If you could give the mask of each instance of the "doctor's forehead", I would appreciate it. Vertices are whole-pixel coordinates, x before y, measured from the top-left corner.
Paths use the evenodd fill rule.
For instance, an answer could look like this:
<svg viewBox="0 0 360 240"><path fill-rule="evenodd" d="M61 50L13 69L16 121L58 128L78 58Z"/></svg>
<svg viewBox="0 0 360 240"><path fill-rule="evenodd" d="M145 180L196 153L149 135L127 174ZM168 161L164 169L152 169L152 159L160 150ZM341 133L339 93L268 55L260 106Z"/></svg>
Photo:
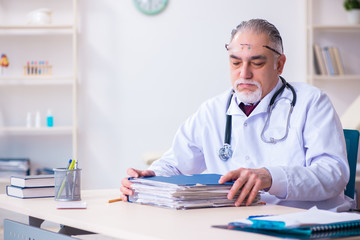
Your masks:
<svg viewBox="0 0 360 240"><path fill-rule="evenodd" d="M249 30L244 30L236 33L232 39L229 45L231 45L234 43L246 43L256 45L266 44L265 45L269 44L269 37L267 34L263 33L259 33Z"/></svg>
<svg viewBox="0 0 360 240"><path fill-rule="evenodd" d="M241 31L243 32L238 32L233 38L229 44L226 44L226 47L229 52L235 52L245 50L258 50L263 47L261 46L267 45L271 45L269 42L269 38L266 34L262 33L255 33L251 31Z"/></svg>

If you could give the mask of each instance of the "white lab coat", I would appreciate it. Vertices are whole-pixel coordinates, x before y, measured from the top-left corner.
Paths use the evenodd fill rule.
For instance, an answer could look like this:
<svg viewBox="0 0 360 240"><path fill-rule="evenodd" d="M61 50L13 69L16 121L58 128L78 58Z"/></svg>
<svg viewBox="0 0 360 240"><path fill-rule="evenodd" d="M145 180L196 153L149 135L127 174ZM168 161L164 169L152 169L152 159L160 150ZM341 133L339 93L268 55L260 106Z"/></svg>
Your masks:
<svg viewBox="0 0 360 240"><path fill-rule="evenodd" d="M344 190L349 178L349 169L346 157L346 150L342 127L337 114L326 94L316 88L304 83L291 83L297 92L297 100L290 119L288 136L285 140L275 144L263 142L260 137L268 114L267 109L271 98L282 85L281 80L269 94L265 96L248 118L238 106L238 101L234 95L227 110L227 104L231 89L203 103L195 114L188 118L176 133L171 149L164 154L161 159L154 162L150 167L157 175L195 174L205 172L223 174L242 167L247 168L267 168L272 176L272 185L268 192L262 194L262 200L266 202L304 208L309 208L315 205L319 208L337 211L344 211L354 206L354 201L344 195ZM279 138L284 136L287 116L293 95L288 88L277 98L276 105L271 116L269 127L265 134L268 140L270 137ZM227 161L220 160L218 156L219 149L223 146L226 121L226 114L232 115L232 125L231 144L234 155Z"/></svg>

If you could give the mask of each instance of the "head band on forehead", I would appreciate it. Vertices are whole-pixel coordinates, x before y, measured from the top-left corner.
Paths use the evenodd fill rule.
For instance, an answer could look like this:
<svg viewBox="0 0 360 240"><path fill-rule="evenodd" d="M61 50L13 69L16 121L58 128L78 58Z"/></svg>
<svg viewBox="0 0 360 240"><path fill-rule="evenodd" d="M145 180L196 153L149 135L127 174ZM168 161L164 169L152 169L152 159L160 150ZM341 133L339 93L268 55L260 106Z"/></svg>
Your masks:
<svg viewBox="0 0 360 240"><path fill-rule="evenodd" d="M251 50L251 45L249 44L240 44L242 50L244 46L247 46L247 49L250 50Z"/></svg>
<svg viewBox="0 0 360 240"><path fill-rule="evenodd" d="M267 45L265 45L261 46L270 50L279 55L283 55L280 52L273 48ZM240 44L241 48L242 51L245 45L246 47L247 45L247 49L250 50L251 50L251 44ZM225 47L228 52L229 50L229 44L225 44Z"/></svg>

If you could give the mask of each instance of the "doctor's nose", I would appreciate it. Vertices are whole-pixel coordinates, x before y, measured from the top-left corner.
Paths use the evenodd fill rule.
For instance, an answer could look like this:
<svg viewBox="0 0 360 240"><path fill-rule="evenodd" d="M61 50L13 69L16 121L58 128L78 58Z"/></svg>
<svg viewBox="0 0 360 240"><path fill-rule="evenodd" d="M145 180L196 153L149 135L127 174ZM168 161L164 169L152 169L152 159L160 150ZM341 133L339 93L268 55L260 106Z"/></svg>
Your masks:
<svg viewBox="0 0 360 240"><path fill-rule="evenodd" d="M245 65L244 63L240 69L239 68L240 72L240 78L247 79L251 79L252 77L252 72L250 67L246 62Z"/></svg>

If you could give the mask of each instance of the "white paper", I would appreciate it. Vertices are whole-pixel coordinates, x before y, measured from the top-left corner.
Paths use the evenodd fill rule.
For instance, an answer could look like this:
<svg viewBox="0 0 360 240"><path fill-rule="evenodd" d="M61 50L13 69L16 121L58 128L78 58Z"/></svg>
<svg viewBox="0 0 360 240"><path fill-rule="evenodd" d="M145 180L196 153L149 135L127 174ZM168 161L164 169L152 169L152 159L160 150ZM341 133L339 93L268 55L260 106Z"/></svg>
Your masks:
<svg viewBox="0 0 360 240"><path fill-rule="evenodd" d="M321 224L327 224L341 222L351 221L356 220L360 220L360 215L356 213L342 212L341 213L324 210L320 210L314 207L306 211L287 214L270 216L254 218L251 219L261 220L274 221L280 221L285 222L285 227L291 228L292 227L297 227L310 225ZM235 222L251 224L252 222L247 219L242 219Z"/></svg>
<svg viewBox="0 0 360 240"><path fill-rule="evenodd" d="M73 201L70 201L66 202L57 202L56 204L56 208L59 209L86 209L87 207L87 203L85 202Z"/></svg>

